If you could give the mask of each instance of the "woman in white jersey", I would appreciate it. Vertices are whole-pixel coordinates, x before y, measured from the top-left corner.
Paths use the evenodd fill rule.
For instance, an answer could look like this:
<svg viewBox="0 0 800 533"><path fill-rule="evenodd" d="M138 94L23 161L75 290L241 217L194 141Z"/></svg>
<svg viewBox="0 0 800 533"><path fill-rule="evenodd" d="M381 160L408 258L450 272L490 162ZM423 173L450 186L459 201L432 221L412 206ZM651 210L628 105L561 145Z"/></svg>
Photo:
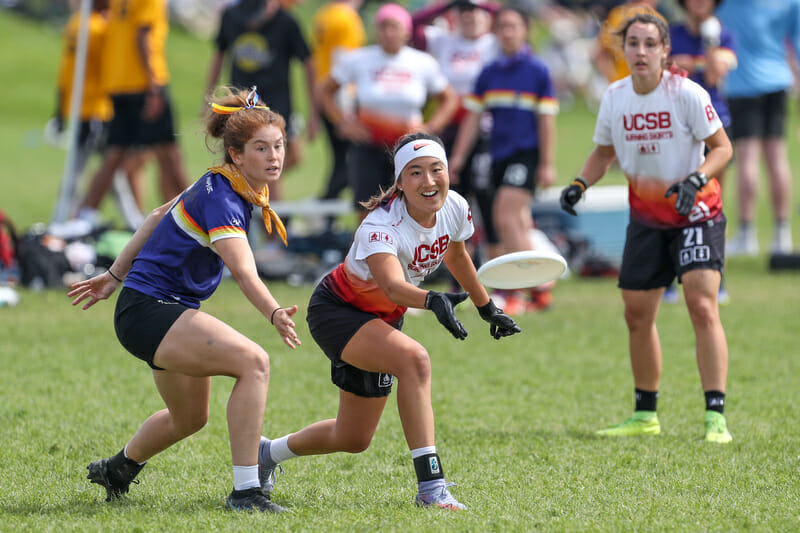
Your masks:
<svg viewBox="0 0 800 533"><path fill-rule="evenodd" d="M459 99L437 62L431 55L407 46L412 27L411 15L399 4L387 3L379 8L375 16L377 44L360 48L341 55L331 69L330 76L321 88L321 102L327 116L337 127L341 136L353 142L348 154L348 177L356 205L362 216L366 214L360 203L392 185L390 149L404 134L419 131L440 134L447 125L459 106ZM336 102L339 87L353 85L356 109L348 109ZM430 99L435 103L435 110L423 121L423 108Z"/></svg>
<svg viewBox="0 0 800 533"><path fill-rule="evenodd" d="M664 289L678 276L695 333L697 363L705 396L705 441L725 443L731 440L723 413L728 363L727 340L719 317L717 297L724 257L724 237L725 223L718 181L707 176L718 176L732 156L731 144L705 90L681 74L664 70L663 66L671 48L667 23L654 12L643 12L626 19L620 31L623 50L632 75L610 85L601 104L593 140L596 144L578 177L561 193L561 208L574 215L574 207L587 188L600 180L616 157L629 182L630 217L619 280L625 307L625 318L629 332L629 348L635 386L635 413L620 424L597 432L603 436L651 435L661 433L656 408L662 365L662 353L655 320Z"/></svg>
<svg viewBox="0 0 800 533"><path fill-rule="evenodd" d="M273 325L284 342L292 348L300 344L292 318L298 306L281 307L259 277L247 237L253 207L259 206L268 233L274 223L285 243L285 231L278 216L270 209L268 185L276 182L281 175L285 154L285 119L262 104L254 88L248 91L227 92L214 102L205 123L208 137L222 140L225 164L213 168L179 196L151 213L105 274L72 285L73 306L87 299L83 310L112 295L124 280L125 285L117 299L114 322L119 341L128 351L148 364L166 407L150 416L118 455L90 463L88 479L105 487L107 502L125 493L147 460L204 427L208 420L211 376L229 376L235 379L227 410L233 469L234 489L226 501L229 508L279 512L283 510L262 487L258 469L259 439L263 425L269 376L269 356L262 347L220 320L200 310L200 304L216 290L226 265L250 302Z"/></svg>
<svg viewBox="0 0 800 533"><path fill-rule="evenodd" d="M454 312L455 305L467 298L467 294L440 293L420 289L420 282L444 262L478 308L481 317L491 324L490 333L497 339L521 331L514 321L494 305L478 278L464 243L474 231L469 208L464 198L450 190L446 156L441 140L434 136L422 133L403 136L394 152L394 183L383 195L373 197L364 207L370 211L355 233L354 241L344 262L321 281L310 300L307 318L312 336L331 361L331 378L341 391L337 418L317 422L299 431L271 441L263 437L260 461L263 477L270 476L278 463L297 456L342 452L359 453L369 447L392 387L394 376L398 377L398 410L419 483L415 504L456 510L465 508L448 491L435 445L433 412L431 402L431 361L424 347L400 331L405 311L409 307L429 309L456 338L463 339L468 334Z"/></svg>

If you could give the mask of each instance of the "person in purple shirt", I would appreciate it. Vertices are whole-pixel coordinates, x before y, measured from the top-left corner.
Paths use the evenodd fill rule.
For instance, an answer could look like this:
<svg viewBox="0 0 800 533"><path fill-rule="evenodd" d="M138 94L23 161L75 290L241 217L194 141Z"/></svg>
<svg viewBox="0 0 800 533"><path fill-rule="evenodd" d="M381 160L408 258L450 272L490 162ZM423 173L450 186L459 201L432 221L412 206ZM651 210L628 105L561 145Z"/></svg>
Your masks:
<svg viewBox="0 0 800 533"><path fill-rule="evenodd" d="M729 72L737 67L733 35L727 28L723 27L714 15L714 10L721 0L679 0L679 4L686 10L686 23L670 26L671 51L671 61L688 72L688 77L707 90L716 111L725 128L730 127L731 119L727 104L721 91L722 84Z"/></svg>
<svg viewBox="0 0 800 533"><path fill-rule="evenodd" d="M734 38L731 32L720 24L714 13L721 0L679 0L679 4L686 10L686 23L670 26L671 53L670 58L671 62L687 72L689 78L707 90L717 114L726 130L730 129L731 117L727 103L722 92L722 85L729 72L737 67ZM672 303L679 301L679 292L673 283L664 291L663 302ZM723 305L730 300L723 278L717 300ZM725 183L725 170L715 177L722 188Z"/></svg>
<svg viewBox="0 0 800 533"><path fill-rule="evenodd" d="M462 122L450 159L450 174L458 177L478 136L481 113L485 110L491 114L490 152L492 159L491 177L494 197L492 213L499 243L494 252L500 254L532 249L530 234L534 226L531 210L531 204L536 188L549 187L555 180L555 142L556 138L555 117L559 109L552 78L548 69L542 60L533 54L528 44L529 18L516 8L504 7L496 15L496 34L501 47L501 55L482 70L477 79L473 93L465 98L464 105L471 112ZM505 301L506 313L516 314L549 306L552 296L548 289L531 292L531 301L526 304L522 293L499 294Z"/></svg>
<svg viewBox="0 0 800 533"><path fill-rule="evenodd" d="M73 306L85 301L84 310L109 297L124 283L116 303L114 326L121 345L149 366L165 408L153 413L118 454L89 463L87 479L104 487L107 502L122 496L150 458L203 428L208 420L211 376L228 376L235 379L227 409L234 487L226 502L229 509L280 512L284 509L270 500L271 485L260 478L258 457L269 379L269 357L264 348L229 325L200 309L200 302L210 297L220 283L223 267L227 267L250 303L274 326L283 342L292 349L300 344L292 317L298 306L281 307L260 278L246 235L254 206L261 207L261 217L268 233L274 226L285 242L285 227L269 205L269 185L276 183L284 168L286 135L284 118L264 105L254 88L225 94L215 100L205 122L207 138L217 139L224 148L224 163L212 168L182 194L152 212L106 272L72 286Z"/></svg>

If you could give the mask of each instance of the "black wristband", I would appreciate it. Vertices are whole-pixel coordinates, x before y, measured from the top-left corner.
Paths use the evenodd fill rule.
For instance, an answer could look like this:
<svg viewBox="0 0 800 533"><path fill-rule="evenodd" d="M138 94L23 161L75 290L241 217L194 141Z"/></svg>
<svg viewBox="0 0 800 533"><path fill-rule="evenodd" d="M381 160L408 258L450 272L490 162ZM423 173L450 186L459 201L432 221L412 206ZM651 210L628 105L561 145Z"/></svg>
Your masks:
<svg viewBox="0 0 800 533"><path fill-rule="evenodd" d="M484 320L488 320L488 318L495 314L499 310L494 303L490 298L489 302L483 306L477 307L479 314Z"/></svg>
<svg viewBox="0 0 800 533"><path fill-rule="evenodd" d="M277 307L271 314L270 319L270 323L274 325L274 314L278 311L284 308L280 307Z"/></svg>
<svg viewBox="0 0 800 533"><path fill-rule="evenodd" d="M122 284L123 280L119 278L109 269L108 268L107 272L113 279Z"/></svg>

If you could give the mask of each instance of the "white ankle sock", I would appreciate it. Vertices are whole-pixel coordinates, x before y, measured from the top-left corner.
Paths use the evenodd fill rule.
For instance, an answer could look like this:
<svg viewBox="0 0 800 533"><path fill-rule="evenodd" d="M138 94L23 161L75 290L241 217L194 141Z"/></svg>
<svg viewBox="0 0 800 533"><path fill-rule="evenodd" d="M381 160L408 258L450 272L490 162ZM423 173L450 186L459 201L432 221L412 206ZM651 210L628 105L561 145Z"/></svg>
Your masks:
<svg viewBox="0 0 800 533"><path fill-rule="evenodd" d="M415 459L424 455L433 454L437 453L435 444L434 446L428 446L415 449L411 451L411 459Z"/></svg>
<svg viewBox="0 0 800 533"><path fill-rule="evenodd" d="M274 463L279 464L289 459L299 457L288 447L288 440L291 434L271 441L269 450L270 456Z"/></svg>
<svg viewBox="0 0 800 533"><path fill-rule="evenodd" d="M234 484L234 490L244 490L256 487L260 487L260 481L258 475L258 464L251 466L241 466L233 465Z"/></svg>

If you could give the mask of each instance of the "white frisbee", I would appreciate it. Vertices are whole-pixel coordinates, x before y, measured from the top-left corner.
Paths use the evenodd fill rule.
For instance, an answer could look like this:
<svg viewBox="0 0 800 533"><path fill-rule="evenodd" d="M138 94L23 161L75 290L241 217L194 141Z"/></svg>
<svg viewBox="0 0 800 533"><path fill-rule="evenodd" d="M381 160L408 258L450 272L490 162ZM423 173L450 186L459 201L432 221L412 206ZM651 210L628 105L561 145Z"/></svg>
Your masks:
<svg viewBox="0 0 800 533"><path fill-rule="evenodd" d="M556 279L562 275L567 269L567 262L562 256L554 252L529 250L506 254L493 259L482 265L477 272L479 281L486 286L499 289L518 289L534 287Z"/></svg>

